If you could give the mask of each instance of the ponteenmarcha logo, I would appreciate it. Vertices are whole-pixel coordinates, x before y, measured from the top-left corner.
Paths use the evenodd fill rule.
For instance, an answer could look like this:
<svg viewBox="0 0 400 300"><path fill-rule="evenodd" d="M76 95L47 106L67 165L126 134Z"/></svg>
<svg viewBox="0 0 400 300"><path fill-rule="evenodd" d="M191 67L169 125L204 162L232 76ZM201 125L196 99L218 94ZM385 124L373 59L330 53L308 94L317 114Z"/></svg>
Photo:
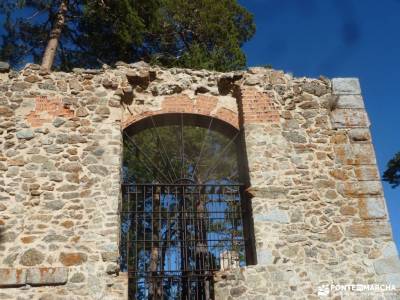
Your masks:
<svg viewBox="0 0 400 300"><path fill-rule="evenodd" d="M329 285L322 285L318 287L318 296L328 296L330 292L330 290Z"/></svg>

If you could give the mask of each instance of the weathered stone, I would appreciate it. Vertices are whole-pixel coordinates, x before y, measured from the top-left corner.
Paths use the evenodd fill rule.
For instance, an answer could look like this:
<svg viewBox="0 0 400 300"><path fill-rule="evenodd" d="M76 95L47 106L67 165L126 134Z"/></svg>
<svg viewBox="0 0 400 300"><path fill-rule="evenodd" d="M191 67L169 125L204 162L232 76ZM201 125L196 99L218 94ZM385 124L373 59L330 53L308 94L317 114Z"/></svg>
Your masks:
<svg viewBox="0 0 400 300"><path fill-rule="evenodd" d="M388 273L390 274L385 274L381 276L379 281L385 284L394 286L398 289L397 287L400 286L400 273Z"/></svg>
<svg viewBox="0 0 400 300"><path fill-rule="evenodd" d="M26 283L30 285L55 285L66 284L68 277L68 268L59 267L57 268L32 268L27 270Z"/></svg>
<svg viewBox="0 0 400 300"><path fill-rule="evenodd" d="M254 221L257 222L264 222L289 223L289 217L287 211L285 211L277 209L273 209L273 210L268 211L263 214L259 214L255 213L254 216Z"/></svg>
<svg viewBox="0 0 400 300"><path fill-rule="evenodd" d="M116 262L118 259L118 252L102 252L101 254L103 261L108 262Z"/></svg>
<svg viewBox="0 0 400 300"><path fill-rule="evenodd" d="M155 85L151 90L152 94L155 96L179 94L180 93L184 90L183 89L180 85L176 84L161 84L159 85Z"/></svg>
<svg viewBox="0 0 400 300"><path fill-rule="evenodd" d="M41 252L36 249L32 248L27 250L22 254L22 255L20 259L20 263L25 266L33 266L41 264L44 261L45 255Z"/></svg>
<svg viewBox="0 0 400 300"><path fill-rule="evenodd" d="M233 73L227 73L229 74L224 74L218 77L217 82L218 89L221 95L226 95L233 91L234 83L236 81L240 79L241 79L242 75L237 75Z"/></svg>
<svg viewBox="0 0 400 300"><path fill-rule="evenodd" d="M343 235L339 227L335 225L332 226L332 227L328 229L328 230L324 235L322 239L323 242L336 242L341 240L343 236Z"/></svg>
<svg viewBox="0 0 400 300"><path fill-rule="evenodd" d="M9 232L2 232L0 236L0 243L9 243L14 242L17 236L17 234L16 233L12 231L7 231Z"/></svg>
<svg viewBox="0 0 400 300"><path fill-rule="evenodd" d="M65 242L69 239L67 237L59 235L53 234L45 236L42 240L47 243L56 242Z"/></svg>
<svg viewBox="0 0 400 300"><path fill-rule="evenodd" d="M24 159L16 158L14 159L12 159L8 160L8 165L11 166L18 166L20 167L25 165L26 163Z"/></svg>
<svg viewBox="0 0 400 300"><path fill-rule="evenodd" d="M52 154L58 154L62 152L63 152L64 149L62 147L55 145L50 145L50 146L46 148L46 152Z"/></svg>
<svg viewBox="0 0 400 300"><path fill-rule="evenodd" d="M61 171L63 171L73 173L77 172L82 171L82 168L80 164L75 162L70 162L72 163L66 163L60 166L59 169Z"/></svg>
<svg viewBox="0 0 400 300"><path fill-rule="evenodd" d="M370 126L370 122L367 115L364 110L346 109L336 109L330 113L332 123L335 128L361 127L368 127Z"/></svg>
<svg viewBox="0 0 400 300"><path fill-rule="evenodd" d="M29 129L24 129L22 130L21 130L17 132L16 133L17 138L20 139L24 139L29 140L33 138L34 138L34 134L33 130Z"/></svg>
<svg viewBox="0 0 400 300"><path fill-rule="evenodd" d="M49 180L57 182L62 182L63 180L63 174L60 172L50 172L48 176L49 176Z"/></svg>
<svg viewBox="0 0 400 300"><path fill-rule="evenodd" d="M295 131L291 131L289 132L284 132L283 135L288 141L295 143L306 143L307 141L306 137Z"/></svg>
<svg viewBox="0 0 400 300"><path fill-rule="evenodd" d="M297 210L293 211L290 217L290 222L293 223L300 222L304 220L304 218L303 214L300 210Z"/></svg>
<svg viewBox="0 0 400 300"><path fill-rule="evenodd" d="M26 76L24 80L30 83L35 83L39 81L40 81L40 77L37 76L33 74L31 75Z"/></svg>
<svg viewBox="0 0 400 300"><path fill-rule="evenodd" d="M11 90L14 91L18 92L22 92L29 89L31 86L31 84L26 82L22 82L21 81L17 82L14 82L11 86Z"/></svg>
<svg viewBox="0 0 400 300"><path fill-rule="evenodd" d="M8 168L4 163L0 162L0 171L7 171L8 169Z"/></svg>
<svg viewBox="0 0 400 300"><path fill-rule="evenodd" d="M4 264L10 267L12 267L18 256L18 253L12 253L10 254L4 258L3 263ZM1 283L1 279L0 281Z"/></svg>
<svg viewBox="0 0 400 300"><path fill-rule="evenodd" d="M85 277L83 273L74 273L72 277L71 277L69 281L73 283L81 283L85 281Z"/></svg>
<svg viewBox="0 0 400 300"><path fill-rule="evenodd" d="M336 108L339 109L364 109L364 103L363 99L361 95L340 95L338 98L336 105Z"/></svg>
<svg viewBox="0 0 400 300"><path fill-rule="evenodd" d="M14 115L12 114L14 114L12 109L6 106L4 106L0 105L0 116L5 117L10 117ZM3 124L1 127L6 128L4 127L8 127L7 124Z"/></svg>
<svg viewBox="0 0 400 300"><path fill-rule="evenodd" d="M75 199L80 197L80 193L76 192L73 192L69 193L63 193L61 197L66 200ZM71 209L71 207L67 207L70 209Z"/></svg>
<svg viewBox="0 0 400 300"><path fill-rule="evenodd" d="M35 236L23 236L25 237L21 237L21 242L25 244L29 244L34 242L36 238Z"/></svg>
<svg viewBox="0 0 400 300"><path fill-rule="evenodd" d="M0 62L0 73L6 73L10 71L10 67L9 63L1 61Z"/></svg>
<svg viewBox="0 0 400 300"><path fill-rule="evenodd" d="M318 109L319 107L319 103L315 101L306 101L302 103L299 106L299 108L304 109Z"/></svg>
<svg viewBox="0 0 400 300"><path fill-rule="evenodd" d="M80 178L79 173L68 173L70 174L66 174L66 180L71 183L76 183L76 184L80 182Z"/></svg>
<svg viewBox="0 0 400 300"><path fill-rule="evenodd" d="M74 222L73 222L69 220L68 220L66 221L65 221L62 223L60 225L68 229L69 228L73 227L74 226Z"/></svg>
<svg viewBox="0 0 400 300"><path fill-rule="evenodd" d="M308 239L304 236L296 235L290 235L292 236L288 236L287 239L289 243L293 243L306 241Z"/></svg>
<svg viewBox="0 0 400 300"><path fill-rule="evenodd" d="M119 268L118 264L114 263L112 264L108 264L106 268L106 273L110 275L115 274L117 274L119 272Z"/></svg>
<svg viewBox="0 0 400 300"><path fill-rule="evenodd" d="M52 124L57 128L63 125L66 121L64 118L60 118L58 117L54 119Z"/></svg>
<svg viewBox="0 0 400 300"><path fill-rule="evenodd" d="M355 129L351 129L349 132L349 136L352 141L357 142L366 142L371 140L371 136L369 130L365 128L357 128Z"/></svg>
<svg viewBox="0 0 400 300"><path fill-rule="evenodd" d="M25 269L18 269L4 268L0 268L0 288L9 287L13 287L20 286L26 284L26 278L27 270Z"/></svg>
<svg viewBox="0 0 400 300"><path fill-rule="evenodd" d="M396 245L393 241L389 241L386 246L383 250L383 255L385 258L398 256L398 253Z"/></svg>
<svg viewBox="0 0 400 300"><path fill-rule="evenodd" d="M88 168L92 173L103 176L107 176L108 174L108 169L106 167L99 165L92 165L88 166Z"/></svg>
<svg viewBox="0 0 400 300"><path fill-rule="evenodd" d="M339 145L334 147L337 161L343 164L356 165L371 165L376 164L375 155L374 150L371 144L353 144L349 145Z"/></svg>
<svg viewBox="0 0 400 300"><path fill-rule="evenodd" d="M385 218L386 216L386 210L383 199L381 198L361 198L359 201L359 209L361 218L366 219L378 219Z"/></svg>
<svg viewBox="0 0 400 300"><path fill-rule="evenodd" d="M108 117L108 116L110 113L110 109L106 106L100 106L96 109L95 113L102 116L103 117Z"/></svg>
<svg viewBox="0 0 400 300"><path fill-rule="evenodd" d="M323 82L316 80L312 80L314 81L304 83L302 86L303 90L308 93L313 94L317 96L321 96L325 94L326 94L327 90L326 86L323 83Z"/></svg>
<svg viewBox="0 0 400 300"><path fill-rule="evenodd" d="M357 181L351 182L347 181L349 182L344 182L343 187L343 194L347 196L354 197L382 196L382 186L380 181ZM340 189L342 189L342 185L340 185Z"/></svg>
<svg viewBox="0 0 400 300"><path fill-rule="evenodd" d="M259 249L257 252L257 263L260 265L269 265L273 264L274 258L272 254L271 250L265 249Z"/></svg>
<svg viewBox="0 0 400 300"><path fill-rule="evenodd" d="M235 297L239 297L243 295L247 290L247 288L243 286L237 286L239 287L235 287L231 288L230 292L231 296L237 298Z"/></svg>
<svg viewBox="0 0 400 300"><path fill-rule="evenodd" d="M138 85L145 89L147 88L150 82L150 74L148 70L141 70L139 71L130 71L126 73L126 76L129 83L134 86L138 86Z"/></svg>
<svg viewBox="0 0 400 300"><path fill-rule="evenodd" d="M386 223L379 224L371 223L358 223L347 226L345 230L345 234L347 237L364 238L372 238L385 236L389 236L391 235L391 231L390 226Z"/></svg>
<svg viewBox="0 0 400 300"><path fill-rule="evenodd" d="M21 289L1 291L0 298L48 299L65 298L127 299L128 276L119 270L119 219L120 194L121 156L124 151L122 130L133 134L152 125L150 116L161 127L183 112L185 125L208 126L208 119L212 117L211 129L232 135L238 127L243 131L235 146L244 146L240 170L250 172L236 174L250 184L242 201L245 226L215 220L215 224L206 224L208 229L216 232L221 225L225 235L244 233L248 248L256 251L236 253L227 248L224 254L212 249L215 262L222 267L213 287L217 299L268 299L315 298L318 286L322 284L354 282L354 278L363 283L396 282L396 273L387 273L387 263L377 261L397 256L387 217L366 114L361 96L348 88L336 95L332 94L332 82L324 78L317 79L299 78L267 68L257 68L225 74L211 71L122 64L115 70L107 66L100 70L74 69L75 73L43 72L30 67L0 77L0 158L0 255L3 266L22 266L28 250L35 249L44 257L29 262L33 279ZM224 199L237 200L227 190L221 200L210 196L207 212L222 209L226 215L239 208L233 202L225 207L216 202ZM68 285L47 287L66 283L68 275L62 273L60 281L47 272L44 266L65 266L70 272ZM31 140L16 138L19 130L32 130L35 137ZM207 161L213 162L207 147L198 168L205 171ZM167 196L163 201L163 209L176 210ZM222 259L239 256L240 263L233 261L227 266ZM130 83L124 75L130 72L139 77ZM254 265L242 266L245 255ZM192 231L198 227L189 224L185 230ZM225 166L225 155L222 159L221 177ZM154 161L164 168L165 162ZM191 141L185 137L185 147ZM189 201L198 197L188 195ZM203 249L195 247L195 254ZM190 204L186 209L194 209Z"/></svg>
<svg viewBox="0 0 400 300"><path fill-rule="evenodd" d="M69 266L80 265L83 263L87 261L87 256L85 253L77 252L69 253L61 252L59 256L59 261L65 266Z"/></svg>
<svg viewBox="0 0 400 300"><path fill-rule="evenodd" d="M89 115L89 113L86 108L82 107L80 107L75 111L75 115L78 117L85 117Z"/></svg>
<svg viewBox="0 0 400 300"><path fill-rule="evenodd" d="M400 261L399 257L396 256L377 260L373 263L376 273L380 275L382 274L395 273L400 273Z"/></svg>
<svg viewBox="0 0 400 300"><path fill-rule="evenodd" d="M47 162L49 158L45 156L41 155L33 155L30 157L30 161L34 163L38 163L39 164Z"/></svg>
<svg viewBox="0 0 400 300"><path fill-rule="evenodd" d="M76 92L83 91L83 87L80 85L79 81L75 79L71 79L69 82L69 85L70 89Z"/></svg>
<svg viewBox="0 0 400 300"><path fill-rule="evenodd" d="M62 192L68 192L75 191L79 189L79 186L69 184L65 184L61 186L56 189L57 191Z"/></svg>
<svg viewBox="0 0 400 300"><path fill-rule="evenodd" d="M354 216L356 214L357 210L356 208L349 206L345 206L347 205L343 206L340 209L341 214L346 216L346 215L350 216Z"/></svg>
<svg viewBox="0 0 400 300"><path fill-rule="evenodd" d="M361 93L360 85L358 79L356 78L334 78L333 77L332 82L333 93L339 95L357 95Z"/></svg>
<svg viewBox="0 0 400 300"><path fill-rule="evenodd" d="M287 190L283 187L269 186L271 187L259 188L252 187L246 190L246 192L247 192L254 197L257 197L271 199L277 199L283 197L285 197L287 193Z"/></svg>

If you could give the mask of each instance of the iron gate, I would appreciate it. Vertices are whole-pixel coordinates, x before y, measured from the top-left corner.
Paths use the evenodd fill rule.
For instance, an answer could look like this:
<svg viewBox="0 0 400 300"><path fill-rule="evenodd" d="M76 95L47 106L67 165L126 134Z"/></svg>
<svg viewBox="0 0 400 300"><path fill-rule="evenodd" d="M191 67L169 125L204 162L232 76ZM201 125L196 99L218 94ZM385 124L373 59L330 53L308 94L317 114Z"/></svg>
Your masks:
<svg viewBox="0 0 400 300"><path fill-rule="evenodd" d="M245 242L243 237L242 204L242 186L231 184L224 185L196 184L189 181L184 183L174 184L126 184L122 186L123 194L121 209L121 224L122 228L121 251L121 270L129 273L129 299L199 299L204 300L213 299L213 272L221 270L245 265Z"/></svg>

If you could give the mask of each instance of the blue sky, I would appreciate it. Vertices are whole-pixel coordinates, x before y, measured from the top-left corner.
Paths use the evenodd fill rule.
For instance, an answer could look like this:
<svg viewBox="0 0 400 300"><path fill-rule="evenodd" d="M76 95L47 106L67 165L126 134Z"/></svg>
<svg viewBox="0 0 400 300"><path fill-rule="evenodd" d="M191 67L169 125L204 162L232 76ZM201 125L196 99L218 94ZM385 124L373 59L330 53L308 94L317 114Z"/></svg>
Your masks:
<svg viewBox="0 0 400 300"><path fill-rule="evenodd" d="M382 174L388 161L400 148L399 122L400 114L400 102L398 90L400 86L400 0L243 0L238 1L254 14L257 27L256 35L244 46L249 66L266 65L292 73L296 76L318 77L320 74L328 77L359 77L367 110L372 124L371 129L380 172ZM400 250L400 188L394 190L384 182L385 193L395 239Z"/></svg>

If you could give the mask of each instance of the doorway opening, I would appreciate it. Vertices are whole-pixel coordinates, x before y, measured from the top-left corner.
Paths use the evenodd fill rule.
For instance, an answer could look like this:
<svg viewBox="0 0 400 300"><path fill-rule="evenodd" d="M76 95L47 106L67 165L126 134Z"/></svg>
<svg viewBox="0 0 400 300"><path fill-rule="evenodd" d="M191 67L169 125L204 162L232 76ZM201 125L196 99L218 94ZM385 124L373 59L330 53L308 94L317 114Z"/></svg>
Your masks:
<svg viewBox="0 0 400 300"><path fill-rule="evenodd" d="M128 272L129 284L129 299L197 299L206 300L214 298L213 279L215 272L239 267L254 263L254 242L250 200L245 196L246 180L244 168L245 162L241 145L241 132L227 123L215 118L189 114L165 114L147 117L124 130L124 138L122 200L120 207L121 225L120 257L121 271Z"/></svg>

